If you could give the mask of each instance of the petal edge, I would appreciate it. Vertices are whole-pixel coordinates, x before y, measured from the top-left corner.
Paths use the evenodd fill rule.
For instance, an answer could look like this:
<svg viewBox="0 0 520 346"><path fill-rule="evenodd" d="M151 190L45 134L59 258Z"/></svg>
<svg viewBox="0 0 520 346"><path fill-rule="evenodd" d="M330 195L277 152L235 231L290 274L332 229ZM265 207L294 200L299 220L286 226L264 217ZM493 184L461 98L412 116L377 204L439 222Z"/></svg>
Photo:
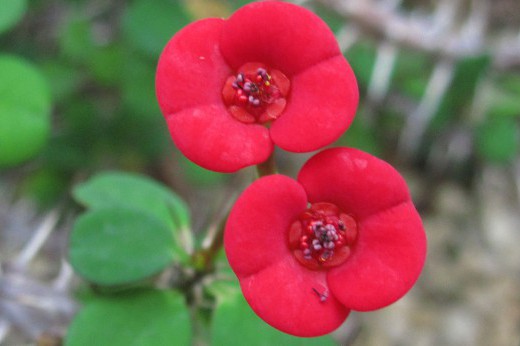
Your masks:
<svg viewBox="0 0 520 346"><path fill-rule="evenodd" d="M344 307L328 290L325 272L311 271L303 267L292 257L286 257L285 259L272 265L256 274L240 280L241 287L245 298L258 316L272 326L286 333L302 337L314 337L327 334L338 328L345 320L349 314L350 310ZM319 294L325 294L326 298L322 301Z"/></svg>
<svg viewBox="0 0 520 346"><path fill-rule="evenodd" d="M426 237L421 220L412 203L406 202L372 216L363 221L359 226L359 237L351 256L342 266L329 271L327 278L331 289L335 296L346 306L354 310L367 311L382 308L398 300L412 288L421 273L426 257Z"/></svg>
<svg viewBox="0 0 520 346"><path fill-rule="evenodd" d="M220 44L222 53L230 65L235 69L248 62L261 62L281 71L289 77L298 72L327 58L340 54L339 46L333 33L323 20L314 13L303 7L280 1L260 1L246 5L235 12L227 21L222 34Z"/></svg>
<svg viewBox="0 0 520 346"><path fill-rule="evenodd" d="M190 108L222 101L222 88L231 71L221 55L218 46L218 40L224 23L222 19L211 18L194 22L177 32L168 43L161 54L158 62L156 74L156 92L159 105L164 115L171 114L186 108Z"/></svg>
<svg viewBox="0 0 520 346"><path fill-rule="evenodd" d="M273 123L270 131L273 142L285 150L293 152L307 152L319 149L337 140L349 127L355 115L358 103L359 96L356 78L346 59L341 54L313 66L299 73L292 78L291 91L289 101L282 115Z"/></svg>
<svg viewBox="0 0 520 346"><path fill-rule="evenodd" d="M307 206L306 194L300 184L291 178L281 175L270 175L257 180L244 191L235 203L227 220L224 238L224 244L227 257L232 268L239 278L247 277L288 256L292 256L288 246L287 231L292 222Z"/></svg>
<svg viewBox="0 0 520 346"><path fill-rule="evenodd" d="M259 125L249 125L238 122L232 118L222 103L214 105L206 105L194 108L188 108L168 116L167 121L171 137L176 145L186 157L195 163L207 169L219 172L228 173L234 172L244 167L257 164L266 160L274 149L267 129Z"/></svg>

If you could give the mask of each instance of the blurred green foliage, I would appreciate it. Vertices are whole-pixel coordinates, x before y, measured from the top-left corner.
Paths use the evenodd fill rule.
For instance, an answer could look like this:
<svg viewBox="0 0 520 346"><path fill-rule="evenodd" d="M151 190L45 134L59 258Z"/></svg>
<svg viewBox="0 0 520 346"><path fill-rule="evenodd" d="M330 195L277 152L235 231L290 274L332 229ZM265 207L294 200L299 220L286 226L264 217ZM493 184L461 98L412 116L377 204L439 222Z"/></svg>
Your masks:
<svg viewBox="0 0 520 346"><path fill-rule="evenodd" d="M30 63L18 57L2 55L0 61L0 167L15 165L31 158L41 150L47 140L50 130L50 97L48 87L40 72Z"/></svg>
<svg viewBox="0 0 520 346"><path fill-rule="evenodd" d="M25 12L27 8L27 0L0 0L0 34L5 31L10 29L13 26L21 19Z"/></svg>
<svg viewBox="0 0 520 346"><path fill-rule="evenodd" d="M192 331L188 309L181 295L173 291L160 291L148 289L120 293L116 296L101 296L90 298L87 303L74 320L68 330L64 345L69 346L104 345L121 346L133 345L137 346L160 345L185 346L190 344L192 337Z"/></svg>
<svg viewBox="0 0 520 346"><path fill-rule="evenodd" d="M207 9L215 7L219 15L227 15L247 1L218 1L208 0L188 2L181 0L141 0L114 2L104 2L83 0L69 1L61 0L32 2L9 0L2 0L0 18L0 45L4 54L0 59L0 167L16 169L25 163L22 185L22 192L31 196L44 205L50 206L63 196L79 176L89 175L103 168L114 168L133 171L153 171L176 154L156 102L154 81L157 59L165 44L175 32L195 19L206 14ZM216 184L222 181L222 175L203 171L197 166L183 162L182 168L191 183Z"/></svg>

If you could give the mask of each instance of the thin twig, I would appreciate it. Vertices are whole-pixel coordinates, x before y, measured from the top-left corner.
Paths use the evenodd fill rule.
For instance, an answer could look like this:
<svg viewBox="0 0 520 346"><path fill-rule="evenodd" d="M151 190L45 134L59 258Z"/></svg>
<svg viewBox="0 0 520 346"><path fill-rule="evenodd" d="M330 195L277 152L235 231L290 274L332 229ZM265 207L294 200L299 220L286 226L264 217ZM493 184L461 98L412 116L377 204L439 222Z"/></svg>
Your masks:
<svg viewBox="0 0 520 346"><path fill-rule="evenodd" d="M258 177L262 177L267 175L276 174L277 172L276 166L274 158L274 150L269 157L268 156L267 160L261 163L256 166Z"/></svg>
<svg viewBox="0 0 520 346"><path fill-rule="evenodd" d="M492 53L492 64L495 68L508 70L518 68L520 64L520 32L511 37L507 32L495 33L495 37L503 38L489 42L484 35L484 30L487 22L486 13L486 5L481 1L473 1L472 10L465 24L460 31L456 32L456 28L450 20L455 13L456 5L459 1L448 0L440 2L433 16L428 16L405 12L399 9L395 9L373 0L315 0L333 9L348 22L360 27L365 34L371 34L383 40L390 40L400 47L406 47L432 55L455 60L477 56L488 53ZM474 34L480 32L479 36Z"/></svg>
<svg viewBox="0 0 520 346"><path fill-rule="evenodd" d="M338 42L341 51L345 53L357 42L361 35L359 28L353 23L348 23L343 25L336 34L336 38Z"/></svg>
<svg viewBox="0 0 520 346"><path fill-rule="evenodd" d="M52 285L53 288L58 291L66 292L74 275L74 273L71 267L66 261L62 260L61 263L60 270L57 277L53 280Z"/></svg>
<svg viewBox="0 0 520 346"><path fill-rule="evenodd" d="M384 99L388 91L391 79L392 73L398 53L397 47L389 41L384 41L379 45L373 70L367 91L368 101L378 104Z"/></svg>
<svg viewBox="0 0 520 346"><path fill-rule="evenodd" d="M58 221L59 217L58 211L54 210L47 215L40 225L36 230L33 236L13 261L12 263L13 267L22 270L24 270L30 261L34 258L41 248L51 233L54 229Z"/></svg>

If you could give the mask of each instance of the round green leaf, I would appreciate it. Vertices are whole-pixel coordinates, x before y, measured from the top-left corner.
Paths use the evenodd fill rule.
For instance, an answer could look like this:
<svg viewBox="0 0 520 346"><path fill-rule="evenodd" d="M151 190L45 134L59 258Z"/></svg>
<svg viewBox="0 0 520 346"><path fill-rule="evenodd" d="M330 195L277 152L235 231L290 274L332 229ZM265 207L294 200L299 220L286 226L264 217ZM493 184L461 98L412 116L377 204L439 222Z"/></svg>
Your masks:
<svg viewBox="0 0 520 346"><path fill-rule="evenodd" d="M163 222L173 234L175 241L177 260L183 261L188 259L187 253L191 251L193 242L190 230L190 218L189 211L184 201L165 186L149 178L135 174L119 172L105 172L97 175L74 189L73 193L75 198L86 206L95 209L101 209L109 207L129 207L152 215Z"/></svg>
<svg viewBox="0 0 520 346"><path fill-rule="evenodd" d="M158 56L170 38L179 30L190 22L190 18L185 10L181 0L136 0L127 8L123 16L123 31L127 39L137 48L154 56Z"/></svg>
<svg viewBox="0 0 520 346"><path fill-rule="evenodd" d="M89 346L93 345L106 346L177 346L189 345L191 341L191 329L188 311L182 297L178 293L152 290L131 292L111 297L102 297L89 300L86 305L78 314L70 325L65 341L65 346Z"/></svg>
<svg viewBox="0 0 520 346"><path fill-rule="evenodd" d="M75 198L80 202L86 206L95 209L120 206L133 208L144 211L160 219L173 228L185 228L189 227L189 212L187 207L181 198L173 193L165 186L160 184L149 178L135 174L120 172L105 172L96 175L86 182L76 187L73 192Z"/></svg>
<svg viewBox="0 0 520 346"><path fill-rule="evenodd" d="M16 165L30 158L41 150L47 140L50 130L50 113L51 105L49 88L39 71L31 64L17 57L4 55L0 57L0 167Z"/></svg>
<svg viewBox="0 0 520 346"><path fill-rule="evenodd" d="M211 291L217 292L217 304L213 318L213 323L211 329L211 346L218 346L237 345L260 346L282 345L287 346L310 346L314 345L319 346L336 345L335 341L330 336L326 336L314 338L300 338L286 334L270 326L259 318L250 308L238 287L232 287L228 284L217 283Z"/></svg>
<svg viewBox="0 0 520 346"><path fill-rule="evenodd" d="M9 29L17 23L21 19L25 12L27 8L27 0L0 0L0 33L1 33Z"/></svg>
<svg viewBox="0 0 520 346"><path fill-rule="evenodd" d="M76 221L71 234L69 252L70 261L75 270L86 279L101 285L116 285L129 283L143 279L159 272L169 265L174 258L174 243L172 234L166 225L154 216L136 209L112 208L106 208L92 211L80 216Z"/></svg>

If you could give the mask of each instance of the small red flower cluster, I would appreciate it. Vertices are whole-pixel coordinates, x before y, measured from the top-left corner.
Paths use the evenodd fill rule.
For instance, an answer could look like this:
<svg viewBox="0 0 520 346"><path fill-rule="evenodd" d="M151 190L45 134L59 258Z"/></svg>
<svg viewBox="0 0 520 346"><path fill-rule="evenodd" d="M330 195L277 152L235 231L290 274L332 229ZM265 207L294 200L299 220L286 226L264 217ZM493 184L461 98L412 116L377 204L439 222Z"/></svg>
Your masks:
<svg viewBox="0 0 520 346"><path fill-rule="evenodd" d="M380 159L352 148L333 148L317 153L303 166L296 180L280 175L270 175L259 179L247 188L236 202L228 218L224 239L225 250L230 264L238 278L245 297L254 311L269 324L287 333L306 337L322 335L333 331L345 320L351 309L362 311L374 310L393 303L411 289L422 270L426 253L426 239L421 220L413 204L405 182L396 170ZM355 76L340 50L332 32L318 16L299 6L277 1L261 1L244 6L227 19L204 19L189 25L174 36L163 51L158 64L156 82L157 97L174 142L189 159L205 168L221 172L234 172L244 167L262 163L271 155L275 145L292 152L306 152L319 149L334 142L350 125L359 101Z"/></svg>

